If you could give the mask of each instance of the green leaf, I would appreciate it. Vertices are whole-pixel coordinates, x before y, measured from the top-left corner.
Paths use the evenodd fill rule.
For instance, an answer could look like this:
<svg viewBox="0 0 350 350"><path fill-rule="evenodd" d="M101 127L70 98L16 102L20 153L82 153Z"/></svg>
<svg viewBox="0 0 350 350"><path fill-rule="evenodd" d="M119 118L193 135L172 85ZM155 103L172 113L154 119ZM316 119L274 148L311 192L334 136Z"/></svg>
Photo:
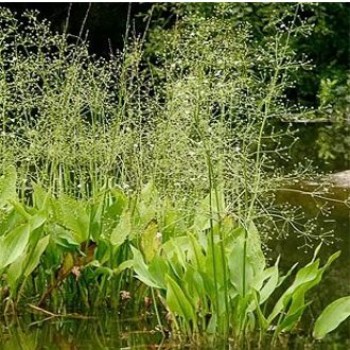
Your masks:
<svg viewBox="0 0 350 350"><path fill-rule="evenodd" d="M261 247L262 247L260 235L253 221L251 221L248 226L247 239L247 255L249 260L253 267L254 273L256 275L260 274L264 270L266 263L264 255Z"/></svg>
<svg viewBox="0 0 350 350"><path fill-rule="evenodd" d="M113 271L114 274L119 274L124 271L124 270L129 269L134 267L134 261L132 260L128 260L124 261L115 269Z"/></svg>
<svg viewBox="0 0 350 350"><path fill-rule="evenodd" d="M176 210L167 197L163 201L161 217L163 221L161 225L162 227L162 233L164 237L164 241L166 241L172 237L180 236L184 228L184 219L182 214L180 210Z"/></svg>
<svg viewBox="0 0 350 350"><path fill-rule="evenodd" d="M294 281L292 285L285 291L276 304L273 310L268 318L269 322L270 322L280 313L285 309L295 294L297 289L302 286L310 288L315 284L311 283L314 282L318 275L318 271L319 261L317 261L310 263L298 271Z"/></svg>
<svg viewBox="0 0 350 350"><path fill-rule="evenodd" d="M140 196L140 201L142 202L146 205L152 202L156 193L153 181L149 181L142 189Z"/></svg>
<svg viewBox="0 0 350 350"><path fill-rule="evenodd" d="M216 288L221 288L225 286L227 282L224 277L228 275L227 274L226 257L224 256L220 246L220 242L212 242L210 238L208 250L206 258L206 263L207 273L211 276L213 280L216 280L217 284Z"/></svg>
<svg viewBox="0 0 350 350"><path fill-rule="evenodd" d="M346 296L338 299L334 301L326 307L317 319L314 327L313 336L317 339L321 339L327 334L335 329L344 321L350 316L350 296Z"/></svg>
<svg viewBox="0 0 350 350"><path fill-rule="evenodd" d="M133 218L135 220L135 224L142 229L156 216L157 192L152 181L150 181L142 190L137 202L136 203L136 209L135 214Z"/></svg>
<svg viewBox="0 0 350 350"><path fill-rule="evenodd" d="M205 262L206 258L203 251L198 239L193 235L194 234L189 233L190 240L192 247L192 251L193 255L192 260L193 265L196 266L197 270L202 270L205 265Z"/></svg>
<svg viewBox="0 0 350 350"><path fill-rule="evenodd" d="M33 231L38 228L40 227L46 222L47 218L47 212L44 210L37 212L36 214L30 217L29 222L31 229L31 231Z"/></svg>
<svg viewBox="0 0 350 350"><path fill-rule="evenodd" d="M225 203L223 187L220 184L216 190L212 190L210 194L203 200L199 204L198 209L196 212L194 219L194 227L200 231L205 230L210 228L210 219L214 219L214 222L218 222L222 217L224 213L225 209Z"/></svg>
<svg viewBox="0 0 350 350"><path fill-rule="evenodd" d="M26 255L22 255L17 258L8 268L6 272L7 277L7 281L11 289L11 294L12 292L14 297L16 294L16 290L18 286L18 283L23 273L24 259L25 261Z"/></svg>
<svg viewBox="0 0 350 350"><path fill-rule="evenodd" d="M25 224L26 222L22 215L18 214L17 210L12 209L7 213L1 217L0 224L0 236L6 235L8 232L22 224Z"/></svg>
<svg viewBox="0 0 350 350"><path fill-rule="evenodd" d="M106 199L104 194L97 194L89 204L90 222L90 227L89 227L92 240L96 242L99 240L103 229L103 221L104 223L103 217L105 206Z"/></svg>
<svg viewBox="0 0 350 350"><path fill-rule="evenodd" d="M129 210L125 210L121 216L118 224L113 230L111 234L110 239L111 244L115 246L119 246L124 243L126 239L127 239L131 232L132 227L131 224L131 215Z"/></svg>
<svg viewBox="0 0 350 350"><path fill-rule="evenodd" d="M119 272L118 270L118 272L108 267L99 265L99 262L95 261L94 261L89 264L92 266L97 267L94 271L94 273L96 277L100 275L107 276L107 280L108 279L112 278L114 274L118 274Z"/></svg>
<svg viewBox="0 0 350 350"><path fill-rule="evenodd" d="M49 192L48 192L43 188L37 184L34 183L33 186L33 203L35 207L39 210L47 210L51 196Z"/></svg>
<svg viewBox="0 0 350 350"><path fill-rule="evenodd" d="M169 272L169 266L166 260L162 257L158 255L156 255L150 263L148 268L149 272L152 276L153 280L163 289L167 288L166 287L165 277Z"/></svg>
<svg viewBox="0 0 350 350"><path fill-rule="evenodd" d="M253 287L255 290L253 294L255 297L249 306L248 311L252 312L256 310L261 313L260 305L264 303L271 295L276 289L278 285L279 279L279 274L278 267L279 257L274 266L268 268L263 271L263 273L257 276L253 284ZM259 315L259 321L261 318Z"/></svg>
<svg viewBox="0 0 350 350"><path fill-rule="evenodd" d="M187 321L195 319L195 314L191 303L186 296L178 284L169 276L166 277L167 285L167 292L166 299L167 305L170 311L182 317Z"/></svg>
<svg viewBox="0 0 350 350"><path fill-rule="evenodd" d="M90 224L90 218L87 209L87 204L80 200L76 200L66 195L61 195L57 200L53 201L53 207L55 216L57 221L61 226L71 230L75 241L79 243L85 242L89 238Z"/></svg>
<svg viewBox="0 0 350 350"><path fill-rule="evenodd" d="M119 189L114 187L111 191L112 196L108 199L108 203L105 203L105 206L103 216L103 220L106 221L114 221L121 216L124 210L126 210L127 202L128 202L127 198L123 192Z"/></svg>
<svg viewBox="0 0 350 350"><path fill-rule="evenodd" d="M234 239L229 245L230 252L228 262L231 281L240 295L243 295L244 290L247 294L251 288L255 288L260 289L259 286L263 281L263 273L266 264L264 255L261 248L261 243L259 234L253 222L251 222L247 229L243 228L236 228L234 231Z"/></svg>
<svg viewBox="0 0 350 350"><path fill-rule="evenodd" d="M281 332L283 331L288 332L295 328L299 321L304 311L311 302L309 302L305 304L304 302L304 298L303 296L301 300L300 298L300 302L296 303L297 307L298 308L295 307L292 312L289 309L287 314L283 319L283 320L277 327L277 333Z"/></svg>
<svg viewBox="0 0 350 350"><path fill-rule="evenodd" d="M16 181L17 177L16 170L14 166L10 166L5 169L4 173L0 178L0 208L1 208L8 204L10 200L14 200L17 198L16 189Z"/></svg>
<svg viewBox="0 0 350 350"><path fill-rule="evenodd" d="M54 224L50 226L50 229L52 237L53 242L58 245L70 249L78 247L80 245L73 237L72 232L62 227L55 224Z"/></svg>
<svg viewBox="0 0 350 350"><path fill-rule="evenodd" d="M314 261L314 260L298 271L293 283L281 297L276 304L272 312L269 317L269 322L271 322L277 315L283 311L286 312L285 318L291 317L291 316L296 314L298 311L304 307L304 301L306 292L312 288L320 282L322 278L323 273L329 266L340 254L339 251L330 256L325 265L319 268L319 260ZM288 305L289 307L288 311L285 310Z"/></svg>
<svg viewBox="0 0 350 350"><path fill-rule="evenodd" d="M210 334L214 334L216 331L218 322L217 318L217 314L215 313L211 315L208 325L206 329L206 332Z"/></svg>
<svg viewBox="0 0 350 350"><path fill-rule="evenodd" d="M197 310L200 306L204 311L206 307L205 302L207 298L206 295L206 291L204 286L204 282L201 274L191 265L189 265L185 274L183 280L186 286L186 289L192 298L191 303Z"/></svg>
<svg viewBox="0 0 350 350"><path fill-rule="evenodd" d="M134 270L138 279L149 287L161 289L161 287L155 280L152 275L149 271L147 266L144 261L142 255L140 251L133 247L131 247L132 253L133 251Z"/></svg>
<svg viewBox="0 0 350 350"><path fill-rule="evenodd" d="M267 281L263 287L261 289L259 293L260 295L260 304L264 303L271 295L274 292L278 285L279 278L278 261L277 261L275 265L270 268L265 270L264 273L264 280L268 279L267 280Z"/></svg>
<svg viewBox="0 0 350 350"><path fill-rule="evenodd" d="M10 200L10 202L18 214L20 214L23 218L27 220L27 221L30 220L31 216L27 211L25 206L17 200Z"/></svg>
<svg viewBox="0 0 350 350"><path fill-rule="evenodd" d="M146 262L150 262L154 257L159 250L161 244L160 239L159 237L158 239L158 227L157 223L155 219L154 219L149 222L149 223L145 229L141 234L141 245L143 253L145 257Z"/></svg>
<svg viewBox="0 0 350 350"><path fill-rule="evenodd" d="M257 317L258 315L259 324L262 330L264 330L264 331L268 329L269 323L262 311L260 306L261 302L262 301L258 300L258 292L255 292L253 293L254 301L255 306L251 307L252 310L256 309Z"/></svg>
<svg viewBox="0 0 350 350"><path fill-rule="evenodd" d="M20 256L24 253L27 247L28 242L30 233L30 224L25 224L19 226L6 235L1 237L0 244L0 270L13 262Z"/></svg>
<svg viewBox="0 0 350 350"><path fill-rule="evenodd" d="M245 291L246 294L252 285L254 280L254 269L250 259L249 260L248 254L244 255L245 252L244 247L245 240L243 236L238 237L233 246L228 260L229 274L231 283L233 284L238 293L243 296Z"/></svg>
<svg viewBox="0 0 350 350"><path fill-rule="evenodd" d="M191 250L191 246L190 237L188 236L180 236L178 237L172 238L168 241L163 244L162 246L162 250L169 261L174 261L178 262L184 267L186 266L187 262L187 253Z"/></svg>
<svg viewBox="0 0 350 350"><path fill-rule="evenodd" d="M28 277L34 270L38 265L40 261L40 259L46 248L50 240L50 236L48 235L40 239L38 243L35 247L32 253L27 256L31 259L27 262L25 269L24 276Z"/></svg>

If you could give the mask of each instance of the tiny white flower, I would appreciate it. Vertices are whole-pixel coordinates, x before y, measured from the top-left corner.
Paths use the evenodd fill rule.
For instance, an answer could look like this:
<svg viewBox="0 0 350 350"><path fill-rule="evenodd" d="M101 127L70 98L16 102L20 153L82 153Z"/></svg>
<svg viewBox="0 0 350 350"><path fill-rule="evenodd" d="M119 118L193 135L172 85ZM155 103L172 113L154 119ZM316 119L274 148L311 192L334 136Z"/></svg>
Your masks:
<svg viewBox="0 0 350 350"><path fill-rule="evenodd" d="M158 231L156 234L156 239L159 241L163 240L162 239L162 233Z"/></svg>

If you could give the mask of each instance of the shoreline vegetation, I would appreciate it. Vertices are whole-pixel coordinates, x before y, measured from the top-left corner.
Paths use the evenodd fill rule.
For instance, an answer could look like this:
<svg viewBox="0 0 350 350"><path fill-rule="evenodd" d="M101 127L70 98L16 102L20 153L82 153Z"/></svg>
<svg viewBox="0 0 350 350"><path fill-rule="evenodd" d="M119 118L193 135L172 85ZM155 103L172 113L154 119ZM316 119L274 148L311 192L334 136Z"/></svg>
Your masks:
<svg viewBox="0 0 350 350"><path fill-rule="evenodd" d="M291 128L280 130L275 126L293 111L284 92L294 85L292 75L309 66L310 62L298 59L292 46L293 37L310 35L312 28L299 14L299 5L275 18L262 42L254 39L249 22L230 27L229 19L223 20L230 7L218 7L218 17L204 18L191 11L169 31L162 34L169 45L155 49L153 56L147 53L146 37L128 39L124 51L107 59L91 57L86 40L50 31L49 22L37 20L37 14L27 11L19 21L8 9L0 8L0 273L1 314L13 315L28 307L49 316L84 317L102 309L122 310L125 306L134 316L144 309L153 315L159 331L194 340L200 333L232 337L241 343L248 334L255 334L261 344L267 336L277 345L281 333L297 332L300 320L311 302L307 293L322 281L323 275L340 253L336 252L321 263L318 253L328 236L314 235L315 221L307 219L298 208L278 205L275 192L283 182L311 177L315 172L309 164L296 164L291 170L285 165L291 162L290 150L299 139ZM293 265L286 274L279 270L279 258L273 262L266 255L269 239L282 239L294 228L308 242L313 241L314 251L309 263L303 266ZM322 339L350 315L350 296L344 296L318 312L316 321L310 328L315 339ZM159 38L159 32L153 31L154 38Z"/></svg>

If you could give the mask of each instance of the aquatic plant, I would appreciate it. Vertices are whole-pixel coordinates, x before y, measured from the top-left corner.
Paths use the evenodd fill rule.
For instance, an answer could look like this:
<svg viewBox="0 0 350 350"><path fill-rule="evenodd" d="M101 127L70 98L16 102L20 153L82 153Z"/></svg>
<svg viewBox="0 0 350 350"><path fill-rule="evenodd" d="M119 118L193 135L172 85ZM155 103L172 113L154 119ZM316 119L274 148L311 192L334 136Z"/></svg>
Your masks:
<svg viewBox="0 0 350 350"><path fill-rule="evenodd" d="M289 44L289 38L302 32L295 20L280 33L275 22L270 43L263 47L252 41L249 24L231 28L230 35L219 29L223 26L214 18L196 22L192 31L190 23L182 23L178 33L171 40L171 53L162 54L156 66L144 60L142 43L134 38L127 42L125 50L107 60L89 56L87 40L51 32L48 22L39 20L36 13L26 11L19 21L9 10L1 9L0 18L3 24L0 34L1 47L0 64L0 138L1 168L16 164L18 177L17 190L30 201L32 181L55 192L87 198L108 183L140 191L143 184L153 180L159 192L180 202L195 204L209 192L216 181L222 182L233 210L242 216L253 215L262 218L257 224L268 221L275 209L272 193L286 174L276 166L276 159L288 157L288 147L279 143L282 136L292 141L295 137L287 131L282 134L269 126L281 119L289 110L282 95L290 83L288 72L301 68L305 64L296 60ZM304 170L298 169L291 177L298 175Z"/></svg>
<svg viewBox="0 0 350 350"><path fill-rule="evenodd" d="M228 210L222 192L218 190L204 199L195 211L184 217L169 200L160 198L151 182L140 193L128 196L118 188L106 188L90 200L74 199L65 195L54 196L38 186L34 186L33 205L29 206L20 202L14 190L16 177L12 167L1 181L0 196L2 200L0 227L0 270L3 277L1 283L4 306L3 312L15 311L22 304L28 302L58 310L67 309L73 303L89 309L101 307L107 303L117 308L121 307L121 293L128 293L134 299L140 300L150 295L161 330L168 329L192 336L200 333L233 334L239 339L248 333L259 331L261 337L273 330L274 338L282 332L291 331L296 327L309 303L305 294L322 280L323 273L338 256L339 252L332 255L322 267L317 257L318 247L311 262L298 270L293 281L280 295L276 302L275 294L288 282L296 264L285 276L280 276L277 260L273 266L267 266L259 234L253 221L242 224L234 214ZM348 303L348 297L329 305L316 322L314 334L317 339L336 327L348 314L342 307ZM169 312L166 325L163 315L163 310ZM335 321L330 320L327 316L332 315Z"/></svg>
<svg viewBox="0 0 350 350"><path fill-rule="evenodd" d="M199 332L234 334L239 338L250 332L259 331L262 337L272 331L275 339L279 333L291 331L297 326L305 310L311 301L307 301L306 294L322 280L323 273L341 252L334 253L322 267L317 256L320 245L315 251L314 256L310 263L298 269L294 279L283 293L279 292L287 282L297 264L293 266L285 276L279 276L278 259L274 265L268 267L261 246L260 236L253 222L244 227L229 213L223 213L220 221L216 220L211 229L210 224L211 218L208 212L204 214L199 210L191 226L157 248L158 253L151 260L146 258L147 249L133 249L133 268L138 279L153 289L158 290L158 296L170 315L173 329L193 335ZM276 291L281 295L276 301ZM222 242L225 250L219 249Z"/></svg>
<svg viewBox="0 0 350 350"><path fill-rule="evenodd" d="M281 278L277 264L268 266L262 250L263 240L271 238L276 216L288 223L293 221L285 210L279 211L274 202L273 191L283 179L299 176L303 170L288 175L275 168L275 158L287 156L288 148L280 145L280 135L272 126L289 110L283 103L283 92L289 85L288 72L300 66L289 46L290 37L299 33L297 11L288 27L282 31L275 27L274 40L262 48L251 40L249 25L233 28L229 36L215 29L221 24L214 19L196 21L192 36L188 22L173 38L171 55L165 54L158 67L144 61L141 39L128 44L122 53L108 61L91 57L85 40L51 32L47 23L38 20L35 13L26 12L22 22L7 10L0 9L1 30L0 63L0 144L2 177L0 181L0 285L3 314L14 313L28 303L38 310L50 309L60 314L70 309L94 310L108 306L120 311L128 303L134 314L153 309L161 330L171 329L192 336L200 332L217 333L239 337L257 330L263 335L273 330L275 336L296 326L306 307L305 293L321 281L324 271L336 257L336 252L321 268L316 252L312 261L297 272L294 281L283 291L280 287L293 271ZM277 302L273 302L275 290L282 293ZM164 319L164 310L169 313L169 326ZM196 56L200 47L204 48L200 57Z"/></svg>

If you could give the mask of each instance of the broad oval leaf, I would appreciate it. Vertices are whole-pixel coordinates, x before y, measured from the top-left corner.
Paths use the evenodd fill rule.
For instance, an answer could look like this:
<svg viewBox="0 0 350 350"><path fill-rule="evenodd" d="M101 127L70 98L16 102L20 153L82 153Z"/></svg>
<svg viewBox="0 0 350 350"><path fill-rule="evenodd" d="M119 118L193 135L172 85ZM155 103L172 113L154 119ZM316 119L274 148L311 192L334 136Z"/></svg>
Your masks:
<svg viewBox="0 0 350 350"><path fill-rule="evenodd" d="M88 203L81 200L77 200L70 197L66 195L61 195L59 198L52 202L53 206L52 207L54 211L54 216L58 224L73 232L72 233L73 237L76 242L81 243L89 239L90 227L90 216Z"/></svg>
<svg viewBox="0 0 350 350"><path fill-rule="evenodd" d="M195 229L200 230L205 230L210 228L210 221L212 218L214 222L220 221L222 217L225 213L225 201L224 196L223 185L219 184L216 189L212 190L211 193L206 196L205 199L200 202L196 211L193 225Z"/></svg>
<svg viewBox="0 0 350 350"><path fill-rule="evenodd" d="M321 339L327 334L335 329L344 321L350 316L350 296L346 296L338 299L333 302L326 307L321 314L317 319L314 327L313 336L317 339Z"/></svg>
<svg viewBox="0 0 350 350"><path fill-rule="evenodd" d="M46 211L42 210L43 211L39 211L29 219L29 223L31 227L32 232L33 231L40 227L46 222L48 215Z"/></svg>
<svg viewBox="0 0 350 350"><path fill-rule="evenodd" d="M8 233L5 237L1 237L0 246L0 269L4 268L16 260L20 256L24 253L28 243L30 232L30 224L25 224L19 226Z"/></svg>
<svg viewBox="0 0 350 350"><path fill-rule="evenodd" d="M29 258L25 270L24 275L27 277L31 274L38 265L40 261L40 259L42 255L45 251L49 243L50 239L50 235L48 235L39 240L32 253L28 256Z"/></svg>
<svg viewBox="0 0 350 350"><path fill-rule="evenodd" d="M191 304L191 303L178 284L169 276L166 277L167 283L167 290L166 301L170 311L173 313L177 314L182 317L187 321L195 319L195 313Z"/></svg>
<svg viewBox="0 0 350 350"><path fill-rule="evenodd" d="M142 250L144 254L146 262L150 262L155 256L158 251L159 251L161 243L160 239L160 235L158 233L158 227L156 219L152 219L149 223L145 229L141 234L141 244Z"/></svg>
<svg viewBox="0 0 350 350"><path fill-rule="evenodd" d="M131 221L131 213L127 210L128 211L124 211L120 218L120 220L118 224L113 230L110 236L110 243L113 245L118 246L122 245L129 236L131 232L132 228Z"/></svg>
<svg viewBox="0 0 350 350"><path fill-rule="evenodd" d="M161 288L154 279L151 273L150 271L149 273L148 267L145 263L142 256L141 252L137 249L131 246L131 249L133 253L133 265L136 276L139 280L148 286L152 288L156 288L160 289Z"/></svg>

